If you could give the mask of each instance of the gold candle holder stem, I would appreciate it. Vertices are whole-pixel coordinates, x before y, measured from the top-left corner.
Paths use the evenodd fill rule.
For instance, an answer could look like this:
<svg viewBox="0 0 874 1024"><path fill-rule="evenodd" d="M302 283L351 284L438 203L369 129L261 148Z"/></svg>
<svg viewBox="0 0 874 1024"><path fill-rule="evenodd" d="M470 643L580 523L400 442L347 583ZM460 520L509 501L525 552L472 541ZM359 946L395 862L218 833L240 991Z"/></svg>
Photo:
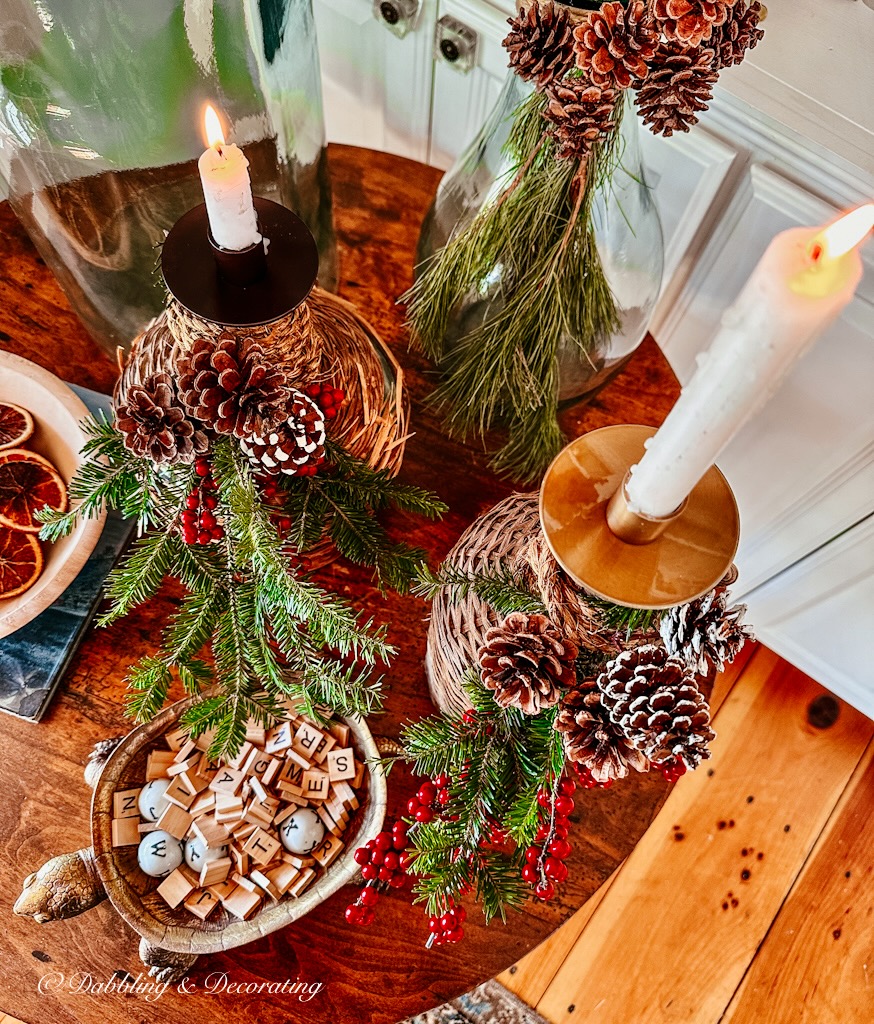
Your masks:
<svg viewBox="0 0 874 1024"><path fill-rule="evenodd" d="M650 544L663 534L670 524L680 517L686 505L685 500L676 511L669 516L659 518L647 516L630 508L627 492L627 487L630 477L630 470L607 504L606 515L608 525L615 536L626 543L635 545Z"/></svg>

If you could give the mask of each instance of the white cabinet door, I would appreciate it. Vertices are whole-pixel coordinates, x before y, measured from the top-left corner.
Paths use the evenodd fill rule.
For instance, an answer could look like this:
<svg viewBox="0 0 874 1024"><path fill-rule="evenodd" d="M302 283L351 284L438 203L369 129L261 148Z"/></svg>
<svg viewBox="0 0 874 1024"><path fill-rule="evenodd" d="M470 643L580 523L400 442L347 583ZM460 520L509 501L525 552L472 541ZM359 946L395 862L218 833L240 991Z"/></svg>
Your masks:
<svg viewBox="0 0 874 1024"><path fill-rule="evenodd" d="M874 632L871 615L874 604L874 515L748 596L749 616L760 640L773 650L827 686L870 717L874 718Z"/></svg>
<svg viewBox="0 0 874 1024"><path fill-rule="evenodd" d="M767 580L846 529L872 510L871 484L864 471L872 462L871 442L874 430L874 251L869 245L865 252L866 274L854 300L791 372L772 401L738 435L719 461L734 489L741 509L742 538L737 560L740 569L739 594ZM682 382L690 378L697 353L708 346L724 311L731 305L773 235L793 225L820 225L835 215L836 209L772 171L754 164L718 225L659 333L659 341Z"/></svg>
<svg viewBox="0 0 874 1024"><path fill-rule="evenodd" d="M433 71L432 47L438 0L391 0L385 8L390 17L418 7L417 14L408 22L411 26L402 39L393 33L386 22L377 18L371 0L315 0L313 4L319 43L327 135L330 141L384 150L422 161L428 160L431 94Z"/></svg>
<svg viewBox="0 0 874 1024"><path fill-rule="evenodd" d="M479 130L497 99L509 71L506 53L501 44L508 30L506 14L481 0L440 0L434 40L434 81L429 162L443 168L449 167Z"/></svg>

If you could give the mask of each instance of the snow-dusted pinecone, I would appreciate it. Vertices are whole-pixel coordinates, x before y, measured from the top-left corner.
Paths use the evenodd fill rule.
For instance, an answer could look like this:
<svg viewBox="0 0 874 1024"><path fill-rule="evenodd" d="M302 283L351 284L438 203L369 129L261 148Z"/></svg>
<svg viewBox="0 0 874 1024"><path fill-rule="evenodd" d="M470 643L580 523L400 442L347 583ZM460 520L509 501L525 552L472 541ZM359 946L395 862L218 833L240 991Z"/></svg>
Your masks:
<svg viewBox="0 0 874 1024"><path fill-rule="evenodd" d="M554 727L562 734L564 751L567 759L586 767L597 782L604 783L625 777L631 769L641 772L649 770L649 762L645 755L631 743L612 722L602 704L600 692L591 681L584 687L572 690L563 697Z"/></svg>
<svg viewBox="0 0 874 1024"><path fill-rule="evenodd" d="M671 655L660 645L648 645L621 653L596 680L603 705L613 723L628 742L643 752L649 760L656 763L677 758L691 770L711 754L707 744L715 737L710 725L709 707L682 659Z"/></svg>
<svg viewBox="0 0 874 1024"><path fill-rule="evenodd" d="M289 394L285 373L270 363L260 344L240 339L230 334L223 334L216 338L198 338L187 352L178 357L176 365L180 397L189 415L220 434L232 434L240 438L251 434L257 423L279 419Z"/></svg>
<svg viewBox="0 0 874 1024"><path fill-rule="evenodd" d="M125 447L140 457L145 457L157 464L189 463L208 449L207 435L190 420L179 402L169 374L161 372L150 376L141 384L134 384L128 388L124 403L115 408L116 424L124 439Z"/></svg>
<svg viewBox="0 0 874 1024"><path fill-rule="evenodd" d="M643 0L634 0L626 5L616 0L591 13L574 31L576 43L576 63L594 84L626 89L636 80L644 80L648 71L647 62L651 60L657 48L658 36L653 26L653 21Z"/></svg>
<svg viewBox="0 0 874 1024"><path fill-rule="evenodd" d="M700 112L707 109L718 74L714 50L701 48L684 51L661 47L656 56L650 74L640 87L635 100L643 121L656 134L670 136L676 131L687 131L697 122Z"/></svg>
<svg viewBox="0 0 874 1024"><path fill-rule="evenodd" d="M717 587L701 598L667 610L661 617L659 625L660 634L668 652L683 659L689 669L704 675L712 664L719 672L736 657L748 639L754 639L752 630L741 623L747 607L742 604L727 608L728 591L723 587Z"/></svg>
<svg viewBox="0 0 874 1024"><path fill-rule="evenodd" d="M714 30L725 23L736 0L653 0L652 11L657 26L666 38L682 47L696 47L710 39Z"/></svg>
<svg viewBox="0 0 874 1024"><path fill-rule="evenodd" d="M324 414L318 405L308 395L293 389L282 419L279 423L266 423L241 440L241 448L255 468L272 475L282 474L303 476L314 475L318 468L325 460L326 431Z"/></svg>
<svg viewBox="0 0 874 1024"><path fill-rule="evenodd" d="M593 143L615 128L613 116L617 93L611 88L591 84L585 77L580 76L554 82L546 91L547 103L542 115L551 125L550 133L557 144L557 157L564 159L581 159L587 154Z"/></svg>
<svg viewBox="0 0 874 1024"><path fill-rule="evenodd" d="M564 691L576 682L575 663L578 652L577 646L563 637L546 616L535 613L514 612L509 614L498 627L494 627L487 632L485 645L478 652L482 681L487 688L493 691L495 701L502 707L517 707L525 714L534 715L558 702Z"/></svg>
<svg viewBox="0 0 874 1024"><path fill-rule="evenodd" d="M535 81L539 88L543 88L556 78L561 78L574 63L574 49L573 26L566 7L553 5L549 0L530 0L526 7L520 10L515 18L508 19L510 31L502 43L509 56L509 65L522 79Z"/></svg>

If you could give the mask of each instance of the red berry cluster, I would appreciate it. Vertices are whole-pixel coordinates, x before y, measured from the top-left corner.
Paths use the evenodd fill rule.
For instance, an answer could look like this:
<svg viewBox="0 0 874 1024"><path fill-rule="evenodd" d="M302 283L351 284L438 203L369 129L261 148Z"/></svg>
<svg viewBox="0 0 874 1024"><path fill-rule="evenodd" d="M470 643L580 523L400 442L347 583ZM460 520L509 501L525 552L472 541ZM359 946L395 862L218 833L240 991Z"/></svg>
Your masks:
<svg viewBox="0 0 874 1024"><path fill-rule="evenodd" d="M451 779L444 774L440 774L432 781L427 780L421 784L415 796L410 799L407 804L407 811L416 823L429 823L434 819L438 811L438 806L443 806L449 802L450 796L448 788Z"/></svg>
<svg viewBox="0 0 874 1024"><path fill-rule="evenodd" d="M606 789L612 786L614 779L609 779L604 782L600 782L594 778L589 768L576 762L569 762L571 765L577 777L577 783L584 789L589 790L597 788Z"/></svg>
<svg viewBox="0 0 874 1024"><path fill-rule="evenodd" d="M667 782L672 784L676 782L686 773L687 769L686 764L679 758L675 758L653 764L663 775Z"/></svg>
<svg viewBox="0 0 874 1024"><path fill-rule="evenodd" d="M443 914L439 916L434 915L428 918L428 925L430 934L426 944L426 948L447 944L455 944L461 941L464 936L463 924L466 919L466 912L463 906L454 904L450 898Z"/></svg>
<svg viewBox="0 0 874 1024"><path fill-rule="evenodd" d="M305 393L316 402L321 409L326 419L330 420L336 417L337 413L345 400L345 392L327 383L314 383L305 388Z"/></svg>
<svg viewBox="0 0 874 1024"><path fill-rule="evenodd" d="M397 820L390 831L383 830L365 845L355 850L353 857L356 863L360 865L361 873L366 883L354 902L346 908L345 917L348 923L367 927L373 922L380 893L388 888L400 888L404 885L411 866L411 859L406 852L408 825L402 820Z"/></svg>
<svg viewBox="0 0 874 1024"><path fill-rule="evenodd" d="M564 778L558 784L557 791L550 789L540 789L536 800L541 808L541 823L535 837L536 844L529 847L525 854L525 862L521 873L524 880L533 886L535 895L539 900L548 901L554 897L556 884L562 884L568 877L568 869L565 861L573 849L567 837L569 832L569 816L574 807L572 795L576 788L575 782L569 778Z"/></svg>
<svg viewBox="0 0 874 1024"><path fill-rule="evenodd" d="M208 461L202 457L195 461L195 471L200 481L185 499L185 508L180 514L181 530L184 542L189 545L205 545L222 539L225 534L223 526L219 523L215 514L218 505L217 484L211 473Z"/></svg>

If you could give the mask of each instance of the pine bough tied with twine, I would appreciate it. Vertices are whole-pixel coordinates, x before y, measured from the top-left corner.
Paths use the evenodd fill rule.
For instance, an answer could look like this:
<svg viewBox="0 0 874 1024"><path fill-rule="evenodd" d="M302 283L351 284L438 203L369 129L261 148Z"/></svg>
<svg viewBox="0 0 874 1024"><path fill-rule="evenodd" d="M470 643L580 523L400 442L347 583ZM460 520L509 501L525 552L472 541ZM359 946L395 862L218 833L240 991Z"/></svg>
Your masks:
<svg viewBox="0 0 874 1024"><path fill-rule="evenodd" d="M449 428L462 436L504 426L508 439L492 459L495 470L527 482L540 475L565 440L557 423L558 387L557 349L561 340L572 340L591 362L599 345L619 328L619 315L597 252L591 217L594 197L608 182L623 156L616 140L627 94L633 93L637 112L653 132L667 136L690 129L708 105L720 71L743 60L746 53L760 41L765 10L759 0L614 0L588 12L544 0L525 0L504 41L511 68L536 89L517 109L506 149L511 161L505 185L468 226L459 230L425 267L406 297L410 327L427 355L440 365L444 378L433 399L447 411ZM467 295L484 294L498 267L501 275L501 292L490 302L484 321L449 349L446 340L452 315Z"/></svg>

